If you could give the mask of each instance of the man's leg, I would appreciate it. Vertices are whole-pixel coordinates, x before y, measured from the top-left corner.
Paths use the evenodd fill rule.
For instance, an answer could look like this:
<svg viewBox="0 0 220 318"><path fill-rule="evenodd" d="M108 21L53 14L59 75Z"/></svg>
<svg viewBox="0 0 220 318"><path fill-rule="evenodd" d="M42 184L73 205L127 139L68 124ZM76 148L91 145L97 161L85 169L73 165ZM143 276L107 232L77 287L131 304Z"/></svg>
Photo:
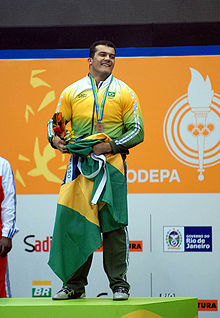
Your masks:
<svg viewBox="0 0 220 318"><path fill-rule="evenodd" d="M65 285L77 292L85 292L85 287L88 283L87 278L91 265L93 257L93 254L91 254L86 262L70 277Z"/></svg>
<svg viewBox="0 0 220 318"><path fill-rule="evenodd" d="M77 299L85 297L85 287L88 283L87 278L89 271L92 262L93 254L91 254L86 262L71 276L61 290L56 293L53 297L53 300L62 300L73 299Z"/></svg>
<svg viewBox="0 0 220 318"><path fill-rule="evenodd" d="M110 284L110 288L114 291L116 287L123 287L129 290L130 286L126 278L126 274L128 266L129 241L128 237L127 228L125 227L109 232L103 233L103 253L104 269L108 277Z"/></svg>
<svg viewBox="0 0 220 318"><path fill-rule="evenodd" d="M8 297L6 295L5 283L5 279L7 263L7 256L3 257L0 256L0 298L4 298Z"/></svg>

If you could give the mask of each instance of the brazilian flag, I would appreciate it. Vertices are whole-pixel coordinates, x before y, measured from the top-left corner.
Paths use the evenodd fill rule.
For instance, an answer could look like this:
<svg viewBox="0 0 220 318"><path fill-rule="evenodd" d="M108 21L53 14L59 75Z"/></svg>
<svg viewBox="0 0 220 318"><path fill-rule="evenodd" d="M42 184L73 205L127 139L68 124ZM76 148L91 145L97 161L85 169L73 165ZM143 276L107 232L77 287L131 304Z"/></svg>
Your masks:
<svg viewBox="0 0 220 318"><path fill-rule="evenodd" d="M88 258L94 251L102 246L101 233L111 231L127 225L128 221L127 204L127 188L124 164L120 154L110 154L95 156L92 152L93 145L100 142L107 142L111 139L106 135L102 133L100 134L92 135L88 137L67 145L69 152L72 153L60 191L58 201L52 242L48 264L58 277L65 283L79 267L85 263Z"/></svg>

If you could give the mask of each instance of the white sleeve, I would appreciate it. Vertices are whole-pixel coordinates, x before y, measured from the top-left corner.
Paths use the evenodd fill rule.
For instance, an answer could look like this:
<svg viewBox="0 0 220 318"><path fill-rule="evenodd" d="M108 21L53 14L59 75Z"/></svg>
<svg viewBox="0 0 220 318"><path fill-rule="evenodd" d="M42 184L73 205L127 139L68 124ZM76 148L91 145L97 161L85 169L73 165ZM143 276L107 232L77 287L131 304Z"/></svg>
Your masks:
<svg viewBox="0 0 220 318"><path fill-rule="evenodd" d="M16 219L16 192L13 172L11 167L8 161L2 158L1 159L2 167L1 171L2 181L2 187L4 196L1 205L1 209L2 231L2 236L10 238L12 238L17 231L18 233L18 230L15 225Z"/></svg>

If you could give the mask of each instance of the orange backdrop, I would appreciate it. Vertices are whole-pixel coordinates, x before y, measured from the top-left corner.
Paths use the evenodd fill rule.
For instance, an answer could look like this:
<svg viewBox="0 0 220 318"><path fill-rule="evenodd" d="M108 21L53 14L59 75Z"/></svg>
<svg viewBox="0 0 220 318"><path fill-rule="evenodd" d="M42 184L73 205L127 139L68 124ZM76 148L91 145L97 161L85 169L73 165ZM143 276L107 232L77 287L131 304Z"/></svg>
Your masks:
<svg viewBox="0 0 220 318"><path fill-rule="evenodd" d="M1 155L10 161L15 175L17 194L53 194L58 193L61 181L64 175L69 156L65 156L51 148L47 141L46 134L47 123L55 111L59 96L65 87L84 76L88 71L87 59L48 59L44 60L0 60L1 75L0 82L1 104ZM192 57L154 57L132 58L118 58L116 64L114 75L124 81L136 91L140 100L145 126L145 142L130 150L127 162L129 171L128 178L128 192L133 193L195 193L204 192L215 193L220 191L219 183L220 171L219 164L206 168L204 173L205 179L199 182L197 169L183 164L174 157L167 148L163 134L163 124L167 113L172 104L179 98L187 93L187 89L191 79L190 67L199 71L204 77L209 76L214 91L220 95L219 56L194 56Z"/></svg>

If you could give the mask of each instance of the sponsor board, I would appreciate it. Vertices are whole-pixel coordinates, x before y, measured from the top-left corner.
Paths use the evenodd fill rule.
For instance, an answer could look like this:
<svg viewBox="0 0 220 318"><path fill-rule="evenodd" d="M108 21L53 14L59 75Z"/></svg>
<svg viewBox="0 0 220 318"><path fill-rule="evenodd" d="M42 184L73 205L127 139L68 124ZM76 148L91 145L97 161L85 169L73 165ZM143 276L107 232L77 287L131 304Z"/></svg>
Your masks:
<svg viewBox="0 0 220 318"><path fill-rule="evenodd" d="M129 252L143 252L143 241L139 241L141 240L137 241L129 241ZM103 252L103 246L100 247L100 248L95 251L97 252Z"/></svg>
<svg viewBox="0 0 220 318"><path fill-rule="evenodd" d="M216 300L203 300L199 299L198 302L198 311L218 311L218 301Z"/></svg>
<svg viewBox="0 0 220 318"><path fill-rule="evenodd" d="M37 239L35 239L35 235L28 235L24 237L25 251L28 252L49 252L51 246L52 240L52 236L48 236L44 239L43 240Z"/></svg>
<svg viewBox="0 0 220 318"><path fill-rule="evenodd" d="M52 241L52 236L46 236L46 238L42 239L36 239L36 236L32 234L25 236L24 241L25 247L25 251L30 253L35 252L49 252L50 250L51 245ZM132 252L143 252L143 242L142 240L138 240L136 241L129 241L129 251ZM100 248L95 251L97 252L101 252L103 251L103 247L101 246Z"/></svg>
<svg viewBox="0 0 220 318"><path fill-rule="evenodd" d="M132 252L143 252L143 241L129 241L129 251Z"/></svg>
<svg viewBox="0 0 220 318"><path fill-rule="evenodd" d="M168 183L175 182L173 183L179 182L181 181L177 170L175 169L170 170L166 169L151 169L147 170L143 169L134 170L132 169L128 169L127 173L128 183L132 183L136 182L141 183Z"/></svg>
<svg viewBox="0 0 220 318"><path fill-rule="evenodd" d="M164 248L164 252L212 252L212 226L190 226L192 227L186 226L163 226L163 234L164 240L163 244Z"/></svg>
<svg viewBox="0 0 220 318"><path fill-rule="evenodd" d="M198 299L198 311L218 311L218 300L204 299ZM160 293L160 297L175 297L175 293L168 292L166 293Z"/></svg>
<svg viewBox="0 0 220 318"><path fill-rule="evenodd" d="M165 252L172 251L184 251L184 227L176 227L178 226L173 227L169 226L170 227L165 226L164 229L164 250Z"/></svg>
<svg viewBox="0 0 220 318"><path fill-rule="evenodd" d="M32 297L51 297L51 281L32 281Z"/></svg>
<svg viewBox="0 0 220 318"><path fill-rule="evenodd" d="M115 77L125 80L128 85L132 87L139 97L142 111L146 134L145 141L133 149L127 159L128 167L128 193L219 193L218 176L220 157L220 83L218 69L220 56L198 56L190 57L182 57L150 57L118 58L114 72ZM88 68L87 58L72 59L0 60L2 79L0 84L2 124L4 127L4 119L10 115L10 119L13 123L13 129L5 129L2 133L2 156L6 157L12 164L15 175L17 194L58 194L70 155L63 155L49 145L46 136L46 124L56 110L59 98L64 88L87 74ZM25 142L11 146L7 140L14 140L14 131L18 132ZM111 91L107 97L114 99L115 92ZM126 70L129 62L129 72Z"/></svg>
<svg viewBox="0 0 220 318"><path fill-rule="evenodd" d="M160 297L175 297L175 293L170 292L166 292L164 293L160 293Z"/></svg>
<svg viewBox="0 0 220 318"><path fill-rule="evenodd" d="M184 227L185 241L185 251L188 252L212 252L212 227L208 226L206 227Z"/></svg>

